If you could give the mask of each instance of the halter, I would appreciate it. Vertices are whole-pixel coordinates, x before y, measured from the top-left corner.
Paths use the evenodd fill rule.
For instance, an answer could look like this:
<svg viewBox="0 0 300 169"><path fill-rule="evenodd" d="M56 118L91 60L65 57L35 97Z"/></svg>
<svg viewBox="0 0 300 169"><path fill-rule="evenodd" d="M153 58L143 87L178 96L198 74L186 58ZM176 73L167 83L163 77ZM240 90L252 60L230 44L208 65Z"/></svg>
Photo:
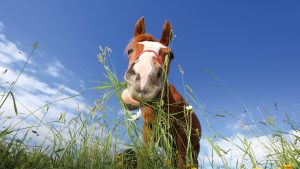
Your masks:
<svg viewBox="0 0 300 169"><path fill-rule="evenodd" d="M161 55L160 57L159 55L156 51L152 50L144 50L138 54L137 59L139 59L139 58L143 53L147 52L151 52L155 54L155 56L157 59L160 65L162 66L163 63Z"/></svg>

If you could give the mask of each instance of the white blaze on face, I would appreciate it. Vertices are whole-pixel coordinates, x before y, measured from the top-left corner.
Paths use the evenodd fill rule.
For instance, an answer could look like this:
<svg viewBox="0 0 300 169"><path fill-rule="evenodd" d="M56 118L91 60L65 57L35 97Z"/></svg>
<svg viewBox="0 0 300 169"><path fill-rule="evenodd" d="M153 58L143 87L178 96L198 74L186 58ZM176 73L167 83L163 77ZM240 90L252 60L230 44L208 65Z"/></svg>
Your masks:
<svg viewBox="0 0 300 169"><path fill-rule="evenodd" d="M151 73L154 66L152 58L157 56L152 52L143 52L139 57L139 58L133 68L135 72L139 74L140 76L141 89L142 91L145 86L147 81L150 74ZM161 48L165 48L167 47L158 42L147 41L139 42L139 44L145 45L144 46L143 51L147 50L151 50L156 52L158 54Z"/></svg>

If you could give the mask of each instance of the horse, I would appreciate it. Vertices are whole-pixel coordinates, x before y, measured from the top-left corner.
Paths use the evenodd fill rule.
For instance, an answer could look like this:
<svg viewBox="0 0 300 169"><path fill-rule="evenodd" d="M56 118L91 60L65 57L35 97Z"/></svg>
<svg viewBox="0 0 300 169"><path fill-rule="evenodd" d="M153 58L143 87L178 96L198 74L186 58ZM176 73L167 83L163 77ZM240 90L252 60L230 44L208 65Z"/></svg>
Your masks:
<svg viewBox="0 0 300 169"><path fill-rule="evenodd" d="M168 77L170 64L174 57L174 55L169 45L172 39L172 27L169 21L167 19L163 27L161 38L158 42L152 35L145 32L145 28L144 17L141 17L136 23L134 30L134 36L124 51L127 52L129 62L124 77L126 83L126 87L123 91L121 97L128 109L141 109L143 122L142 133L144 144L147 144L151 138L150 134L152 130L152 125L156 121L157 113L152 106L154 101L161 99L167 104L161 105L164 112L171 114L176 119L171 121L171 127L170 134L174 140L175 143L174 148L177 153L175 165L180 168L185 168L188 166L186 158L187 146L191 145L193 152L193 164L198 167L198 162L197 158L200 150L201 126L199 120L193 110L186 110L189 106L187 102L171 83L164 83L164 78ZM185 128L190 128L190 134L185 133ZM166 76L162 76L164 72ZM169 91L167 92L161 93L164 91Z"/></svg>

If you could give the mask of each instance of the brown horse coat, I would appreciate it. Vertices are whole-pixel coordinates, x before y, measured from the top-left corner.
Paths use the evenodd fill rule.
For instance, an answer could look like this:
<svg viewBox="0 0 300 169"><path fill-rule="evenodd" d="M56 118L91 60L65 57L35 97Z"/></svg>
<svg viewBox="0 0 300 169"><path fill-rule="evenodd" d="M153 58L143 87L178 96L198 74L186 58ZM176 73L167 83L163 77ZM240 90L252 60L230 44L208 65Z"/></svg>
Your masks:
<svg viewBox="0 0 300 169"><path fill-rule="evenodd" d="M186 156L187 144L188 138L187 134L185 130L189 127L191 127L191 131L190 138L191 144L194 151L193 160L194 165L198 166L198 161L197 159L200 149L201 125L197 117L193 111L186 110L187 104L182 96L178 92L172 84L169 84L168 87L169 93L165 95L163 99L166 104L163 108L165 112L171 114L174 118L171 123L172 129L171 127L170 133L175 142L176 146L173 148L178 150L178 167L183 168L186 164L185 158ZM151 128L152 123L156 120L156 114L151 106L141 107L142 111L142 117L144 122L142 130L143 139L146 144L151 138L148 136L152 129Z"/></svg>
<svg viewBox="0 0 300 169"><path fill-rule="evenodd" d="M164 68L168 75L170 62L174 58L170 48L167 47L172 39L172 29L171 25L167 20L165 23L160 41L158 41L151 35L145 33L144 19L143 17L135 24L134 37L127 47L129 61L128 68L124 76L127 83L127 87L122 94L122 99L128 106L137 108L141 106L143 120L144 122L142 130L143 138L146 144L150 141L155 139L151 137L152 130L152 126L156 119L157 112L155 112L151 104L151 100L156 100L161 93L162 90L167 91L163 97L163 111L175 119L170 121L171 125L170 134L174 140L175 144L173 148L178 152L177 163L178 167L183 168L187 167L186 160L187 145L191 145L193 152L193 162L197 167L198 163L197 157L200 149L201 125L195 113L191 110L187 110L188 105L183 97L179 93L172 84L167 84L163 86L161 73ZM145 102L149 105L140 105L140 102ZM187 134L187 129L190 129L190 134ZM166 57L170 57L166 60L167 64L165 61Z"/></svg>

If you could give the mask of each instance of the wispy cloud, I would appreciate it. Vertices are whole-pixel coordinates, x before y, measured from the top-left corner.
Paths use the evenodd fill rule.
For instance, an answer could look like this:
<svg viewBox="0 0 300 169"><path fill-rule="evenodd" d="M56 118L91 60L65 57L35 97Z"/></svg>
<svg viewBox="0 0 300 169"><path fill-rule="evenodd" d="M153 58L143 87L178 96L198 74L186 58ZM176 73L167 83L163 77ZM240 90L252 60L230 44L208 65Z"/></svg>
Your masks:
<svg viewBox="0 0 300 169"><path fill-rule="evenodd" d="M54 77L62 77L63 73L64 66L63 65L59 60L56 60L52 63L48 64L48 66L46 70L46 73L51 76Z"/></svg>
<svg viewBox="0 0 300 169"><path fill-rule="evenodd" d="M86 107L86 103L85 99L82 95L73 97L81 92L75 90L70 86L65 85L60 82L46 81L47 79L43 73L42 68L38 66L36 67L32 64L28 65L32 71L24 71L16 83L12 91L14 94L16 101L16 105L19 113L18 117L15 113L12 99L7 100L1 109L2 114L0 119L4 120L0 125L5 127L10 126L15 126L15 128L24 128L42 123L41 121L46 124L50 121L57 120L63 112L67 120L75 116L78 111L78 108L85 109ZM5 34L0 32L0 91L2 94L9 91L11 85L17 78L20 73L21 68L27 59L28 54L20 49L17 43L12 42L6 38ZM68 76L70 75L63 72L72 72L65 69L64 65L57 59L50 62L47 71L48 77L62 77L75 78ZM50 129L48 125L44 125L39 127L36 127L39 137L34 138L34 141L40 141L46 138L51 141L53 135L49 135ZM61 130L61 134L65 134L66 139L69 135ZM0 21L0 31L3 25ZM69 99L61 100L64 98L68 98ZM36 62L33 59L32 62Z"/></svg>
<svg viewBox="0 0 300 169"><path fill-rule="evenodd" d="M229 137L217 140L214 143L223 150L221 152L230 166L230 164L235 164L238 162L247 166L250 168L252 167L249 156L241 149L247 150L245 142L247 139L247 145L249 145L250 151L249 152L253 153L255 160L261 163L266 162L266 157L268 156L270 145L274 147L282 147L275 144L279 144L273 136L273 135L269 134L258 136L246 136L242 134L236 134L236 135ZM214 157L214 163L218 165L222 165L223 163L221 158L214 151L214 155L212 154L213 148L210 143L206 140L202 138L201 147L201 154L199 157L199 161L205 161L207 162L203 165L210 166L207 159L208 158ZM294 142L298 139L294 136L300 137L300 131L290 130L284 137L291 142ZM243 156L245 155L245 161L240 161ZM300 141L298 144L300 145Z"/></svg>
<svg viewBox="0 0 300 169"><path fill-rule="evenodd" d="M22 50L18 48L16 44L6 39L5 35L4 34L0 34L0 60L2 64L13 64L11 63L26 61L26 55Z"/></svg>
<svg viewBox="0 0 300 169"><path fill-rule="evenodd" d="M247 120L238 120L233 123L226 124L225 128L226 130L231 132L232 133L243 132L247 132L255 130L255 128L256 126L252 124L247 124L245 121Z"/></svg>
<svg viewBox="0 0 300 169"><path fill-rule="evenodd" d="M254 151L255 155L257 161L261 161L265 159L266 154L266 150L264 144L268 143L269 142L268 135L257 137L248 137L241 134L237 134L237 135L225 139L221 139L215 142L215 144L219 146L222 150L223 150L228 153L226 154L222 153L225 157L226 161L230 164L234 164L241 159L239 158L244 156L244 151L243 151L238 147L244 148L244 143L241 141L246 140L248 140L248 143L251 143L251 149ZM212 157L212 152L211 154L212 146L206 141L204 141L202 145L207 151L208 149L207 153L209 154L208 156ZM223 164L221 158L216 155L215 154L214 159L214 160L216 164ZM248 157L246 157L246 161L242 163L246 164L250 162Z"/></svg>

